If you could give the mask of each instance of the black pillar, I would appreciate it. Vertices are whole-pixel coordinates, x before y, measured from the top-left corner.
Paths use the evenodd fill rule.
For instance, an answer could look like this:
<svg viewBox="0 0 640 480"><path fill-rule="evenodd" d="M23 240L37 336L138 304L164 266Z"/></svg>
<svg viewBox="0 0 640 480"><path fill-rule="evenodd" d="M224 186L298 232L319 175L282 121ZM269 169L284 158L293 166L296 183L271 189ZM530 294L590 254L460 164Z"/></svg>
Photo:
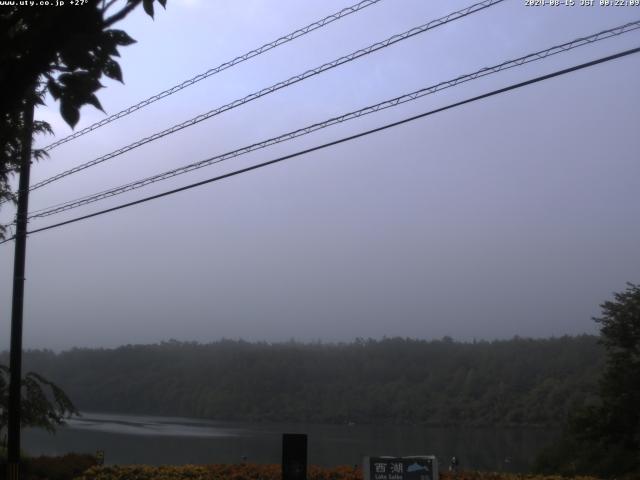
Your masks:
<svg viewBox="0 0 640 480"><path fill-rule="evenodd" d="M282 451L282 480L306 480L307 470L307 434L283 434Z"/></svg>

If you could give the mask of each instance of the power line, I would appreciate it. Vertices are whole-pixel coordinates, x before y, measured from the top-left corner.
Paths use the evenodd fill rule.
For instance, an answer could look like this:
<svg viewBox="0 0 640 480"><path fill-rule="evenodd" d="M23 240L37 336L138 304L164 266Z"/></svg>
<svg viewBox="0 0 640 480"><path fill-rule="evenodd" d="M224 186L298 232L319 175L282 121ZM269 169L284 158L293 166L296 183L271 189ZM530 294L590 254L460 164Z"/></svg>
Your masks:
<svg viewBox="0 0 640 480"><path fill-rule="evenodd" d="M404 124L447 110L516 89L563 75L610 61L640 52L640 46L628 50L594 60L521 82L486 93L395 122L317 146L287 155L265 162L185 186L106 209L86 215L30 231L29 234L37 233L73 223L143 203L224 179L264 167L306 154L333 146ZM0 243L6 243L14 238L10 238Z"/></svg>
<svg viewBox="0 0 640 480"><path fill-rule="evenodd" d="M544 59L550 56L639 29L640 24L639 20L593 34L589 36L580 38L489 67L446 81L357 110L256 143L184 166L94 194L35 211L29 218L41 218L99 201L117 195L208 166L283 142L291 140L328 127L418 99L422 97L469 81L532 62Z"/></svg>
<svg viewBox="0 0 640 480"><path fill-rule="evenodd" d="M392 45L445 24L477 12L504 1L505 0L485 0L480 2L399 34L394 35L382 41L378 42L298 75L277 83L193 118L147 137L83 164L51 177L33 185L29 190L35 190L53 182L118 156L146 144L191 126L232 109L331 69Z"/></svg>
<svg viewBox="0 0 640 480"><path fill-rule="evenodd" d="M362 10L367 7L377 3L382 0L364 0L321 19L250 51L231 60L223 63L146 99L119 112L101 120L70 135L52 143L43 149L49 151L65 143L84 135L105 125L130 114L196 83L275 48L330 24L351 14Z"/></svg>

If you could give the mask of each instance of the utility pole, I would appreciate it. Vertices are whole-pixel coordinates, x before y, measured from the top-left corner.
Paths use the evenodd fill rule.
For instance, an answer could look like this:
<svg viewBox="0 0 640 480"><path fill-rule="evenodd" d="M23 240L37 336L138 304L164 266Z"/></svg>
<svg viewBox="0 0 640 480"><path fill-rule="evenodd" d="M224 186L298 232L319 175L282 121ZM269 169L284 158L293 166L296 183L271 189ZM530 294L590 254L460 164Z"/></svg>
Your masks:
<svg viewBox="0 0 640 480"><path fill-rule="evenodd" d="M25 270L28 205L32 143L35 89L30 89L23 116L24 127L21 141L19 186L16 220L13 288L11 326L9 403L8 408L8 450L7 455L8 467L8 480L20 480L20 421L21 399L22 355L22 338Z"/></svg>

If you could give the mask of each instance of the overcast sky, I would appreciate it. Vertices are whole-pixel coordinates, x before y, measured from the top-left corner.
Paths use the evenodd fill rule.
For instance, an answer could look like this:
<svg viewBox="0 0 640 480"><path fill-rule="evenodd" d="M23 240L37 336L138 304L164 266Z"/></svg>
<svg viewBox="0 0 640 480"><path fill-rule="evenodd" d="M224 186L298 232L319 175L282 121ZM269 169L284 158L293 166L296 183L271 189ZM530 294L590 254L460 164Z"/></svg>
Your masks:
<svg viewBox="0 0 640 480"><path fill-rule="evenodd" d="M226 337L259 340L348 341L358 337L404 336L431 339L448 335L460 340L595 333L598 305L631 282L640 282L639 55L635 55L474 103L334 147L148 203L28 237L24 347L64 349L76 346L113 346L173 339L206 342ZM640 7L527 7L522 0L508 1L425 33L242 106L32 193L32 211L221 153L491 65L640 18ZM467 0L384 0L371 7L201 82L151 106L52 151L51 157L33 167L33 183L308 69L473 3ZM140 10L119 25L139 42L121 50L125 85L106 79L98 97L109 114L349 5L349 0L297 1L257 1L169 0L153 21ZM110 199L29 224L37 228L317 145L536 76L640 45L640 30L437 93L419 100ZM1 349L8 349L13 243L0 246ZM36 114L51 123L59 139L72 132L59 117L57 105L52 102ZM76 130L104 118L103 113L86 106ZM14 210L3 205L0 219L11 220Z"/></svg>

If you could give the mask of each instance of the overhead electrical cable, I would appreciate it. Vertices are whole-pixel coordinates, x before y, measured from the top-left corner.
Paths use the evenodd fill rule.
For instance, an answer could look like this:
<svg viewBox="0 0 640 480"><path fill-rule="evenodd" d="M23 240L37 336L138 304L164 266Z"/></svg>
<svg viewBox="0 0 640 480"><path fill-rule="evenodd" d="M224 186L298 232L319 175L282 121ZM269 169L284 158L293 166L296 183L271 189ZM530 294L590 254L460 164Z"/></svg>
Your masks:
<svg viewBox="0 0 640 480"><path fill-rule="evenodd" d="M159 100L174 94L181 90L234 66L264 53L330 24L349 15L360 11L367 7L377 3L382 0L364 0L323 18L252 50L223 63L146 99L80 130L68 136L54 142L43 149L48 151L110 123L145 107Z"/></svg>
<svg viewBox="0 0 640 480"><path fill-rule="evenodd" d="M198 169L225 161L263 148L294 139L325 128L389 108L394 107L460 84L508 69L544 59L550 56L639 29L640 29L640 20L638 20L564 43L489 67L485 67L472 73L459 76L455 78L354 111L320 122L228 152L142 179L94 194L35 211L28 218L41 218L79 207L130 191Z"/></svg>
<svg viewBox="0 0 640 480"><path fill-rule="evenodd" d="M33 234L56 228L150 201L238 175L255 170L316 151L347 142L379 132L467 104L553 78L617 59L640 52L640 47L631 49L557 71L498 89L407 118L330 142L290 154L265 162L231 172L171 190L89 214L40 228L29 231L28 234ZM10 238L0 242L0 245L14 239Z"/></svg>
<svg viewBox="0 0 640 480"><path fill-rule="evenodd" d="M53 176L33 185L30 189L32 191L68 176L123 154L141 146L196 124L227 111L314 76L354 60L402 41L482 10L504 1L505 0L485 0L440 18L398 34L342 57L284 80L246 96L197 116L191 119L149 136L90 161Z"/></svg>

